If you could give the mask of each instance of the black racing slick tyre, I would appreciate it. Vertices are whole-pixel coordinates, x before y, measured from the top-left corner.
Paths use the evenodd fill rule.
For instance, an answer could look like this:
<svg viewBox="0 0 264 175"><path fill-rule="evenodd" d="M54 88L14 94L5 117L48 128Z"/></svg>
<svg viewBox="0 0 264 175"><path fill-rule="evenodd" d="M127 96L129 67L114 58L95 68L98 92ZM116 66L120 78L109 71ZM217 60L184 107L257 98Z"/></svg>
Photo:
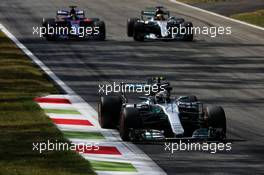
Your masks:
<svg viewBox="0 0 264 175"><path fill-rule="evenodd" d="M102 21L95 21L94 24L95 27L99 27L98 28L99 33L94 35L97 37L96 38L96 40L103 41L105 40L106 36L106 30L105 23Z"/></svg>
<svg viewBox="0 0 264 175"><path fill-rule="evenodd" d="M141 124L139 112L137 108L124 108L121 114L120 121L120 131L119 129L120 136L123 141L128 141L131 139L129 138L130 130L128 129L136 129L140 128Z"/></svg>
<svg viewBox="0 0 264 175"><path fill-rule="evenodd" d="M219 106L208 106L206 109L206 111L208 119L207 118L209 128L221 129L221 136L220 134L221 139L222 139L226 138L226 118L225 113L223 108Z"/></svg>
<svg viewBox="0 0 264 175"><path fill-rule="evenodd" d="M43 19L42 28L43 26L42 31L43 34L44 32L43 37L44 37L48 40L50 41L55 40L57 39L55 33L54 33L56 26L56 22L54 18L46 18L48 19ZM53 31L52 29L53 27Z"/></svg>
<svg viewBox="0 0 264 175"><path fill-rule="evenodd" d="M144 41L144 23L138 22L136 22L134 28L134 32L133 37L135 41Z"/></svg>
<svg viewBox="0 0 264 175"><path fill-rule="evenodd" d="M193 24L190 22L184 22L183 24L184 28L185 26L186 32L184 35L183 40L186 41L193 41Z"/></svg>
<svg viewBox="0 0 264 175"><path fill-rule="evenodd" d="M122 101L121 97L117 96L105 96L100 98L100 101L98 105L98 117L99 123L102 128L111 129L113 129L117 127L119 120L122 105Z"/></svg>
<svg viewBox="0 0 264 175"><path fill-rule="evenodd" d="M134 29L135 23L140 19L136 18L129 18L127 21L127 33L128 37L133 37L134 31Z"/></svg>

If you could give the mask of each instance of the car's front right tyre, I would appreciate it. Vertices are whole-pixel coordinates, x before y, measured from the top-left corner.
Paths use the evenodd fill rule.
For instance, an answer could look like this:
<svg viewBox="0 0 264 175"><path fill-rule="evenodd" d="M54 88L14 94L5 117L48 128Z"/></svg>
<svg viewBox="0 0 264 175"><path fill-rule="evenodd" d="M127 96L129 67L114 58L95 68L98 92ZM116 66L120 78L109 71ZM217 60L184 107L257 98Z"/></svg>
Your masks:
<svg viewBox="0 0 264 175"><path fill-rule="evenodd" d="M102 21L94 21L94 26L97 27L98 27L99 32L96 36L96 40L100 41L104 41L106 38L106 30L105 23Z"/></svg>
<svg viewBox="0 0 264 175"><path fill-rule="evenodd" d="M193 33L193 26L192 22L184 22L183 24L186 30L186 32L183 37L183 40L186 41L193 41L194 36Z"/></svg>
<svg viewBox="0 0 264 175"><path fill-rule="evenodd" d="M209 106L206 108L207 118L208 116L207 121L209 129L211 128L212 130L218 132L212 137L217 137L213 139L216 139L221 140L226 138L226 118L224 110L221 106ZM216 129L220 129L220 131L218 130Z"/></svg>

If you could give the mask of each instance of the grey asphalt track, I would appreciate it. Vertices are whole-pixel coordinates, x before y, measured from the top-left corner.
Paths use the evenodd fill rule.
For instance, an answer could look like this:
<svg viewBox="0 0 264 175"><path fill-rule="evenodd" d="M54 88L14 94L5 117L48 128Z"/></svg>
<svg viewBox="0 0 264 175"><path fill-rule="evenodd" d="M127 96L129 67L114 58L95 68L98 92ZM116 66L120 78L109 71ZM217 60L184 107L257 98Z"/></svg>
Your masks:
<svg viewBox="0 0 264 175"><path fill-rule="evenodd" d="M166 0L142 0L138 1L124 0L86 0L68 1L58 0L54 1L50 0L41 1L37 0L1 0L0 7L0 21L23 43L51 69L58 76L77 93L83 97L88 103L95 107L98 99L98 84L125 81L143 81L147 77L158 75L164 75L171 81L174 88L174 95L196 94L203 101L210 104L222 105L225 109L227 117L228 138L234 140L231 151L212 154L205 152L177 152L173 154L164 151L164 145L139 145L139 147L163 168L169 174L263 174L264 170L264 78L264 31L230 21L172 3ZM141 9L146 6L162 5L168 7L174 15L181 16L193 22L195 26L232 26L232 35L213 38L206 36L196 36L194 43L182 42L149 42L139 43L126 36L126 18L138 15ZM55 10L72 4L76 4L86 10L88 16L99 17L107 23L107 41L103 42L83 41L66 41L50 42L32 35L32 27L41 25L42 17L51 17L55 16Z"/></svg>

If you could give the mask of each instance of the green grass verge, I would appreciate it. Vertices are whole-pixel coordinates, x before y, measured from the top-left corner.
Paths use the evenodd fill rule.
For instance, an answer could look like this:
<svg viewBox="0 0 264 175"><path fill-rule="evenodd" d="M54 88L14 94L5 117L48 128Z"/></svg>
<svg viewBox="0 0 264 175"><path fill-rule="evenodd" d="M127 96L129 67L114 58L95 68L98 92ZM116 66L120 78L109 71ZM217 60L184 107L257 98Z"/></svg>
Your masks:
<svg viewBox="0 0 264 175"><path fill-rule="evenodd" d="M35 66L32 63L13 43L0 32L0 117L0 174L9 175L66 175L95 174L91 169L90 163L76 153L71 151L51 151L40 154L37 152L32 150L33 146L32 145L33 142L47 142L47 140L59 142L68 142L63 137L63 135L52 123L36 103L32 101L33 97L54 93L58 93L52 83L48 81L45 75Z"/></svg>
<svg viewBox="0 0 264 175"><path fill-rule="evenodd" d="M101 133L95 132L86 132L70 131L63 131L63 134L68 138L86 139L104 139L104 137Z"/></svg>
<svg viewBox="0 0 264 175"><path fill-rule="evenodd" d="M98 171L118 171L131 172L135 172L137 171L135 167L132 164L128 163L118 162L114 162L100 161L90 160L90 162L93 168L94 169Z"/></svg>
<svg viewBox="0 0 264 175"><path fill-rule="evenodd" d="M49 113L60 114L82 114L78 111L73 109L74 110L70 109L44 109L45 113Z"/></svg>
<svg viewBox="0 0 264 175"><path fill-rule="evenodd" d="M260 10L254 12L250 12L237 14L232 15L231 17L236 19L250 23L256 25L263 27L264 27L264 9Z"/></svg>

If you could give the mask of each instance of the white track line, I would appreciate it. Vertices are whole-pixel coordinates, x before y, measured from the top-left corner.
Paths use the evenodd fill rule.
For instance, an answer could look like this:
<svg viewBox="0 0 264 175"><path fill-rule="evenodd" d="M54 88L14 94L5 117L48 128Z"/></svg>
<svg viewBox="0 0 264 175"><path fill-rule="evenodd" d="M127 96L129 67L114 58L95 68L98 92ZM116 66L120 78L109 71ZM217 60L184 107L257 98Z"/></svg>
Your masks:
<svg viewBox="0 0 264 175"><path fill-rule="evenodd" d="M77 110L70 104L59 104L45 103L38 103L41 108L46 109L60 109L73 110Z"/></svg>
<svg viewBox="0 0 264 175"><path fill-rule="evenodd" d="M187 7L193 9L206 13L212 15L225 19L231 21L245 25L261 30L264 30L264 28L262 27L247 23L248 22L245 22L231 18L215 13L210 11L206 10L196 7L180 2L179 2L175 0L168 0L173 3L182 5Z"/></svg>

